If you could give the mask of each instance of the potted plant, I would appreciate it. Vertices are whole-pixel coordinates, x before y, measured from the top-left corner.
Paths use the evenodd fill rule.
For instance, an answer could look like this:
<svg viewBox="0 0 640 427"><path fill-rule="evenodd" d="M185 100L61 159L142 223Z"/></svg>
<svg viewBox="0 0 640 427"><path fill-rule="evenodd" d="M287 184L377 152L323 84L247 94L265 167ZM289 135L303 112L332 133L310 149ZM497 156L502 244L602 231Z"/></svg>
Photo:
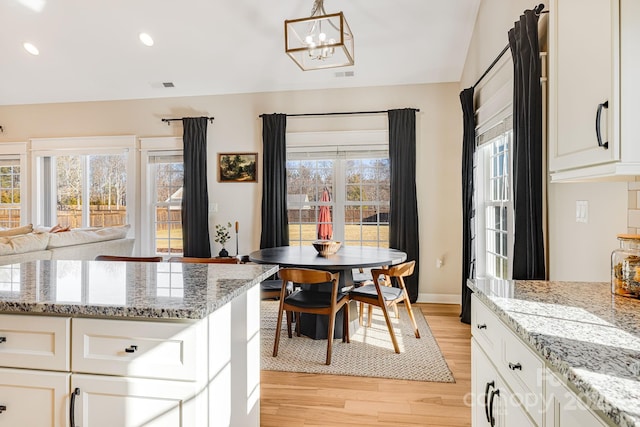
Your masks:
<svg viewBox="0 0 640 427"><path fill-rule="evenodd" d="M214 241L221 244L222 248L218 255L221 257L228 257L228 252L225 248L225 244L230 238L230 230L232 225L229 221L226 225L220 224L216 224L215 229L216 233Z"/></svg>

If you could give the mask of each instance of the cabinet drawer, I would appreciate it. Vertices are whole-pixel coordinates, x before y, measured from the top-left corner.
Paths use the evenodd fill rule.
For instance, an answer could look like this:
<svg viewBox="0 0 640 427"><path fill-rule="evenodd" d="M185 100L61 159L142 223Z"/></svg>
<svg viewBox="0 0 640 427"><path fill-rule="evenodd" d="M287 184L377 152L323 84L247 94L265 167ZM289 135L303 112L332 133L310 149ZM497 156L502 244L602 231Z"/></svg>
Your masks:
<svg viewBox="0 0 640 427"><path fill-rule="evenodd" d="M492 313L474 294L472 297L471 332L483 349L489 356L492 360L498 360L501 354L501 336L508 331L506 328L494 313Z"/></svg>
<svg viewBox="0 0 640 427"><path fill-rule="evenodd" d="M497 366L501 373L508 382L513 390L515 396L522 402L523 406L529 413L531 417L535 420L537 425L542 425L544 407L543 396L543 388L544 362L528 348L526 344L517 337L510 331L506 331L503 338L503 357L501 360L501 366Z"/></svg>
<svg viewBox="0 0 640 427"><path fill-rule="evenodd" d="M7 367L64 371L68 371L70 366L69 349L70 318L18 315L0 315L0 366Z"/></svg>
<svg viewBox="0 0 640 427"><path fill-rule="evenodd" d="M202 321L194 323L163 323L159 322L91 319L73 319L72 328L72 371L76 372L126 376L195 381L198 373L206 372L207 345L206 322Z"/></svg>

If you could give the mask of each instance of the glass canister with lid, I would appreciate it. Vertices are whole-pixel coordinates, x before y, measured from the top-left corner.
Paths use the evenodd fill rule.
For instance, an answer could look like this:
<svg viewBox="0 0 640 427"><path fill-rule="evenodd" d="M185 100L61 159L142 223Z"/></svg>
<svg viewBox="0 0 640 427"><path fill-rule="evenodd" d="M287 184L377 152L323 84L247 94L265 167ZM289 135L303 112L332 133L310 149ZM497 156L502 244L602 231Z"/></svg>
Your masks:
<svg viewBox="0 0 640 427"><path fill-rule="evenodd" d="M640 298L640 235L626 234L621 234L617 236L620 243L620 247L612 252L611 259L611 275L612 293L629 297Z"/></svg>

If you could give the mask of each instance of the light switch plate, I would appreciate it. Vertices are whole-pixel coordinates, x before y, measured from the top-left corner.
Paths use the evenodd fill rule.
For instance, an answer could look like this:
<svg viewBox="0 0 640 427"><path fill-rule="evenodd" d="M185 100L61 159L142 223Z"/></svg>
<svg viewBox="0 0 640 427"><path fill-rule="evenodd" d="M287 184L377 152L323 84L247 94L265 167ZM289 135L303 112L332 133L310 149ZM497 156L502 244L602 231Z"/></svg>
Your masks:
<svg viewBox="0 0 640 427"><path fill-rule="evenodd" d="M577 200L576 203L576 222L581 223L588 223L588 201L584 200Z"/></svg>

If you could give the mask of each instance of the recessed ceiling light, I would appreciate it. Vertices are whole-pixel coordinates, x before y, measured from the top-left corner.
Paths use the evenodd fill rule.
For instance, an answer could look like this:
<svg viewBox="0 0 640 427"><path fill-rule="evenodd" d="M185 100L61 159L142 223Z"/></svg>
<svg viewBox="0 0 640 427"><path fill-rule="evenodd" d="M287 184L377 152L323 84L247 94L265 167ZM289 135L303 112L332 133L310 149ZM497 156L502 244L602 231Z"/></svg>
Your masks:
<svg viewBox="0 0 640 427"><path fill-rule="evenodd" d="M148 46L150 47L154 45L154 42L152 38L149 34L143 32L139 34L139 38L142 43L146 46Z"/></svg>
<svg viewBox="0 0 640 427"><path fill-rule="evenodd" d="M39 55L39 51L37 47L31 43L27 42L26 41L23 45L24 49L29 53L35 56L35 55Z"/></svg>

